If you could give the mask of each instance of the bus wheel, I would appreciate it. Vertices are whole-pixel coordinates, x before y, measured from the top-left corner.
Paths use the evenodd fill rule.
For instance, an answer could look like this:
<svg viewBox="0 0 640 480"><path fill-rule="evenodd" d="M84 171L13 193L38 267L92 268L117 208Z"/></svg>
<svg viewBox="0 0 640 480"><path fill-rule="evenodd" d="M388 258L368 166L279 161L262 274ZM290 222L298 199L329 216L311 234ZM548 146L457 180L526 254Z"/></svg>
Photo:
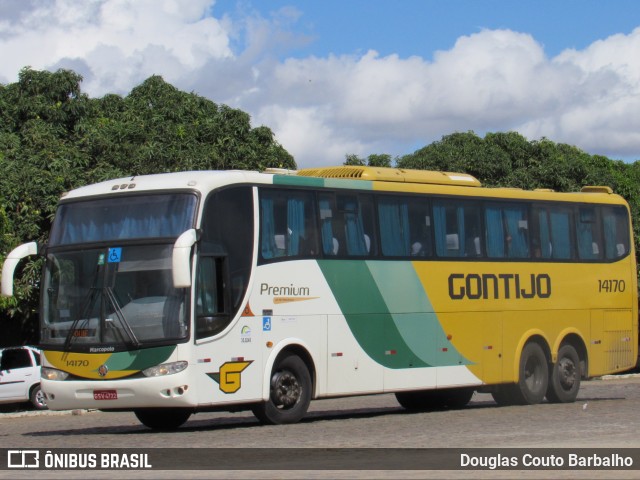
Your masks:
<svg viewBox="0 0 640 480"><path fill-rule="evenodd" d="M548 361L542 348L538 343L530 342L523 349L520 362L519 378L517 394L518 393L517 403L522 404L536 404L541 403L545 396L547 391L548 381Z"/></svg>
<svg viewBox="0 0 640 480"><path fill-rule="evenodd" d="M277 362L272 372L270 386L270 397L268 401L255 405L252 410L255 416L262 422L268 424L289 424L298 422L306 414L311 398L311 377L307 367L300 357L293 355L288 355Z"/></svg>
<svg viewBox="0 0 640 480"><path fill-rule="evenodd" d="M547 359L542 348L538 343L530 342L523 349L520 360L519 371L519 380L517 384L499 385L495 389L491 394L498 405L529 405L541 403L547 392L548 380L548 364Z"/></svg>
<svg viewBox="0 0 640 480"><path fill-rule="evenodd" d="M559 349L557 361L553 366L550 375L548 388L546 396L548 401L554 403L569 403L574 402L578 394L581 378L580 363L579 357L575 349L572 345L566 344Z"/></svg>
<svg viewBox="0 0 640 480"><path fill-rule="evenodd" d="M192 409L180 408L148 408L136 410L134 412L139 421L144 425L155 430L168 431L177 429L188 420L192 413Z"/></svg>
<svg viewBox="0 0 640 480"><path fill-rule="evenodd" d="M468 404L472 397L474 393L474 388L455 388L457 389L446 390L447 402L447 407L453 409L459 409L464 407Z"/></svg>

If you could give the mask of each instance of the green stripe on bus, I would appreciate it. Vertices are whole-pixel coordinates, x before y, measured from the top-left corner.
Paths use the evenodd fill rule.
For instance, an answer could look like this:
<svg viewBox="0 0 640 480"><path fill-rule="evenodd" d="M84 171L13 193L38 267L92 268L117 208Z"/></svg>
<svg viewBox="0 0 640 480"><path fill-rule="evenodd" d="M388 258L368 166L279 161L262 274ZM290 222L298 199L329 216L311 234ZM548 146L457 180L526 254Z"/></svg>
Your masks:
<svg viewBox="0 0 640 480"><path fill-rule="evenodd" d="M304 177L292 175L274 175L273 180L273 185L290 185L294 186L317 187L324 187L325 184L324 179L320 178L312 177Z"/></svg>
<svg viewBox="0 0 640 480"><path fill-rule="evenodd" d="M469 364L447 339L415 272L410 262L393 262L320 260L319 265L355 338L366 353L376 362L388 368L409 368Z"/></svg>
<svg viewBox="0 0 640 480"><path fill-rule="evenodd" d="M367 264L379 291L392 315L397 330L413 353L425 363L434 366L442 366L466 364L471 363L462 357L448 339L436 315L429 299L412 264L405 261L392 262L370 261Z"/></svg>
<svg viewBox="0 0 640 480"><path fill-rule="evenodd" d="M327 178L325 181L325 187L332 188L350 189L361 190L373 190L373 182L364 180L337 179L331 178Z"/></svg>
<svg viewBox="0 0 640 480"><path fill-rule="evenodd" d="M111 355L105 364L110 370L114 371L131 370L140 371L150 367L164 363L171 355L175 351L176 345L167 346L123 352L118 352Z"/></svg>

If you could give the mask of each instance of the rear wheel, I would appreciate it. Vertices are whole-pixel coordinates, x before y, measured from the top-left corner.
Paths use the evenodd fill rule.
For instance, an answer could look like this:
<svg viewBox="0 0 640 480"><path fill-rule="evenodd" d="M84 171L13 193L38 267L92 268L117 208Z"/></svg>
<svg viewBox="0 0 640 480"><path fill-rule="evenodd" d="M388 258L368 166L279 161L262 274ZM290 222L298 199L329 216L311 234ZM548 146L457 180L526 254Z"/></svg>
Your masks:
<svg viewBox="0 0 640 480"><path fill-rule="evenodd" d="M572 345L566 344L561 347L558 352L557 361L551 369L547 393L546 395L549 402L556 403L570 403L575 401L579 391L581 379L580 362L579 357L575 349Z"/></svg>
<svg viewBox="0 0 640 480"><path fill-rule="evenodd" d="M268 424L288 424L295 423L302 419L306 413L310 403L312 392L311 376L307 367L303 360L295 355L288 355L277 361L272 371L270 383L270 396L268 400L254 406L252 410L255 416L262 422Z"/></svg>
<svg viewBox="0 0 640 480"><path fill-rule="evenodd" d="M500 405L517 405L536 404L541 403L547 392L548 380L548 362L545 354L542 348L538 343L530 342L523 349L520 360L519 371L519 378L516 384L498 386L492 393L494 400Z"/></svg>
<svg viewBox="0 0 640 480"><path fill-rule="evenodd" d="M188 420L192 413L192 409L178 408L149 408L136 410L134 412L139 421L144 425L155 430L168 431L177 429Z"/></svg>

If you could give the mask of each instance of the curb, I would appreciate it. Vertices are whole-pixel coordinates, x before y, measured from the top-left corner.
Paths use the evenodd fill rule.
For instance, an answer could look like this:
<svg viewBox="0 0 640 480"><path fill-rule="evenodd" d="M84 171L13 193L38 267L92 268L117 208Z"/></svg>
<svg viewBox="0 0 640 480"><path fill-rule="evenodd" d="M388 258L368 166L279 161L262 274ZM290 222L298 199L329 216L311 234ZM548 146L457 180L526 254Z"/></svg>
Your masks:
<svg viewBox="0 0 640 480"><path fill-rule="evenodd" d="M0 412L0 419L11 418L35 417L36 416L49 416L78 415L85 415L85 414L97 411L98 410L80 409L74 410L64 410L60 411L44 410L28 410L12 412L8 412L4 413Z"/></svg>

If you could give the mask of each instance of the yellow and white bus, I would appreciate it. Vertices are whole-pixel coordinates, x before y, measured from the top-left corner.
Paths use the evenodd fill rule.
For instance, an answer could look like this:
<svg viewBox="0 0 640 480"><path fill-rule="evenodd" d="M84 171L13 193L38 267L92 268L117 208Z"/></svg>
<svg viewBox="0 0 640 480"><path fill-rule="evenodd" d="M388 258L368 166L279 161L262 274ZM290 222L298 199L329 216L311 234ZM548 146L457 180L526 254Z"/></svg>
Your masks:
<svg viewBox="0 0 640 480"><path fill-rule="evenodd" d="M26 244L13 250L5 262L2 275L2 293L11 296L14 270L22 257L38 253L46 259L41 285L40 346L43 351L42 386L50 409L132 410L143 424L158 429L177 428L197 411L251 409L264 423L293 423L303 418L312 399L392 392L407 409L464 407L475 391L491 392L500 405L575 401L582 379L629 369L636 364L638 330L636 265L628 205L608 187L586 187L575 193L482 187L476 179L465 174L347 166L286 172L197 171L117 179L73 190L61 198L47 245Z"/></svg>

